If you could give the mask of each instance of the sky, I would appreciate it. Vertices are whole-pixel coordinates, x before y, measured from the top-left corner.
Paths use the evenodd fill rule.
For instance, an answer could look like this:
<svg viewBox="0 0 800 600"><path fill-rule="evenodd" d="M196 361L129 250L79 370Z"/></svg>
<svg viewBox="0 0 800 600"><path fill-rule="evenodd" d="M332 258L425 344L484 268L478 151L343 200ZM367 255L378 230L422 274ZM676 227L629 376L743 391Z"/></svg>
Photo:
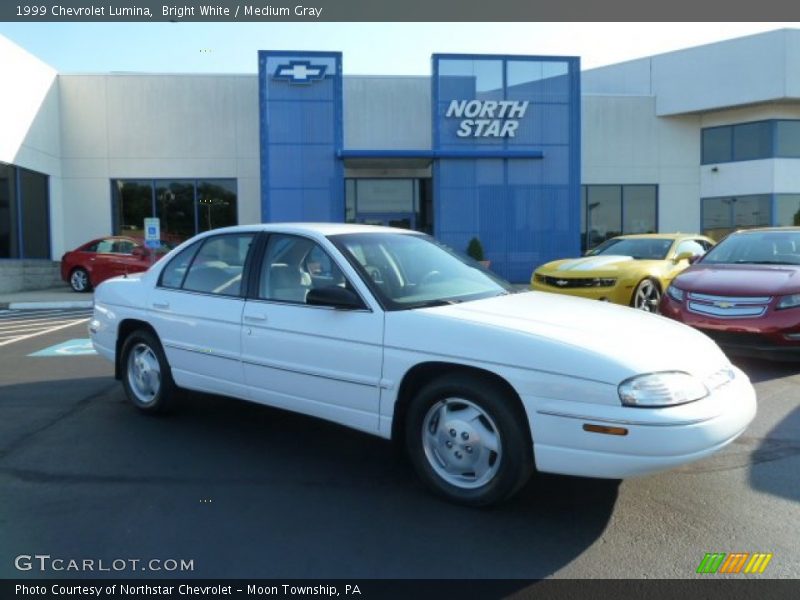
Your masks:
<svg viewBox="0 0 800 600"><path fill-rule="evenodd" d="M5 23L0 23L0 35L4 35L62 73L108 72L257 73L257 50L337 50L343 52L344 74L429 75L431 53L526 54L580 56L583 70L698 45L783 28L800 28L799 23L284 23Z"/></svg>

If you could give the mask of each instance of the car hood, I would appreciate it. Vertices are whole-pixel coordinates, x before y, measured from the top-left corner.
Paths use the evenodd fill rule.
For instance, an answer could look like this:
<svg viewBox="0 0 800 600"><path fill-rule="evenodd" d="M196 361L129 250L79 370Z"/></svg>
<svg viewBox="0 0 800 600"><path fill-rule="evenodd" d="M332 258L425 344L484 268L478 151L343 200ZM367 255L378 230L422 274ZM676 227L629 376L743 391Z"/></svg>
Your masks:
<svg viewBox="0 0 800 600"><path fill-rule="evenodd" d="M630 256L618 255L600 255L554 261L544 265L536 271L551 274L555 272L572 277L580 277L589 271L593 274L599 273L612 274L635 267L645 267L656 261L637 260Z"/></svg>
<svg viewBox="0 0 800 600"><path fill-rule="evenodd" d="M704 377L730 363L717 345L705 335L678 322L623 306L545 292L528 292L440 307L388 313L386 324L386 344L398 347L417 348L441 355L457 356L467 360L486 361L524 368L530 368L615 384L638 373L678 370Z"/></svg>
<svg viewBox="0 0 800 600"><path fill-rule="evenodd" d="M746 265L723 264L705 265L701 263L691 267L678 276L673 283L679 287L688 291L716 295L745 296L770 296L800 293L800 268L788 265Z"/></svg>

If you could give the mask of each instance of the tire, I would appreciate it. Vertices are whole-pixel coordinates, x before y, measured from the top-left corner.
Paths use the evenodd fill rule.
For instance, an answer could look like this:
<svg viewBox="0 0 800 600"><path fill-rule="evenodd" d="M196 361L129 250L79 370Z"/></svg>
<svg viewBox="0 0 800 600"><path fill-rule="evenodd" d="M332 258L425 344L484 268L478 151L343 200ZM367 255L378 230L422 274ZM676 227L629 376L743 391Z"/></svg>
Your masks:
<svg viewBox="0 0 800 600"><path fill-rule="evenodd" d="M70 287L76 292L81 293L90 291L92 288L88 272L80 266L71 271L69 278Z"/></svg>
<svg viewBox="0 0 800 600"><path fill-rule="evenodd" d="M406 450L419 476L432 491L455 503L474 507L491 505L507 499L528 481L533 470L533 454L528 422L515 403L515 399L499 385L475 375L454 374L442 377L425 386L412 401L407 413L405 434Z"/></svg>
<svg viewBox="0 0 800 600"><path fill-rule="evenodd" d="M135 407L144 412L153 414L167 412L171 407L177 392L177 387L172 378L170 369L160 343L152 332L140 328L128 336L123 344L121 361L122 381L128 399Z"/></svg>
<svg viewBox="0 0 800 600"><path fill-rule="evenodd" d="M634 291L631 301L631 307L648 312L657 313L659 304L661 297L661 291L658 283L654 279L646 278L639 282Z"/></svg>

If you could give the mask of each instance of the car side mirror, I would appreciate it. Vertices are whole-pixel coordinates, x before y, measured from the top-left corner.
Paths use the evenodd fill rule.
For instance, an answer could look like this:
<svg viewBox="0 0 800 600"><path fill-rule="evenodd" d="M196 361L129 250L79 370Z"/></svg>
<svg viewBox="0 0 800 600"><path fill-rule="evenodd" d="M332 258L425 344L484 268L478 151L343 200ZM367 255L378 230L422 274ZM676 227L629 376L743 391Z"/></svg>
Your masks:
<svg viewBox="0 0 800 600"><path fill-rule="evenodd" d="M366 308L358 295L351 290L337 286L328 286L309 290L306 296L306 304L317 306L327 306L339 309L352 310L362 309Z"/></svg>
<svg viewBox="0 0 800 600"><path fill-rule="evenodd" d="M672 260L676 264L686 259L690 264L697 260L700 256L688 251L679 254Z"/></svg>
<svg viewBox="0 0 800 600"><path fill-rule="evenodd" d="M140 246L137 246L132 249L131 254L134 256L140 257L144 257L148 256L148 252L145 248Z"/></svg>

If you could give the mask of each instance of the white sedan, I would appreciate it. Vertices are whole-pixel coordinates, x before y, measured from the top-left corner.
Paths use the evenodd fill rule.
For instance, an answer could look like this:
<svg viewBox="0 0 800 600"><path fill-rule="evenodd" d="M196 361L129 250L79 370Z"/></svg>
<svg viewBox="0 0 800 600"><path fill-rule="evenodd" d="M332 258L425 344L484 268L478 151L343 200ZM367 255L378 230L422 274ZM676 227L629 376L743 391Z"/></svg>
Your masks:
<svg viewBox="0 0 800 600"><path fill-rule="evenodd" d="M90 331L96 351L114 363L129 400L145 413L167 410L178 388L214 393L308 414L403 443L419 475L433 490L451 500L468 505L489 505L509 497L528 480L533 470L590 477L621 478L666 469L708 456L739 436L756 415L756 397L747 375L732 365L711 339L687 326L630 308L540 292L515 293L508 283L423 234L395 229L343 224L270 224L227 228L204 233L182 244L145 273L110 280L98 286Z"/></svg>

